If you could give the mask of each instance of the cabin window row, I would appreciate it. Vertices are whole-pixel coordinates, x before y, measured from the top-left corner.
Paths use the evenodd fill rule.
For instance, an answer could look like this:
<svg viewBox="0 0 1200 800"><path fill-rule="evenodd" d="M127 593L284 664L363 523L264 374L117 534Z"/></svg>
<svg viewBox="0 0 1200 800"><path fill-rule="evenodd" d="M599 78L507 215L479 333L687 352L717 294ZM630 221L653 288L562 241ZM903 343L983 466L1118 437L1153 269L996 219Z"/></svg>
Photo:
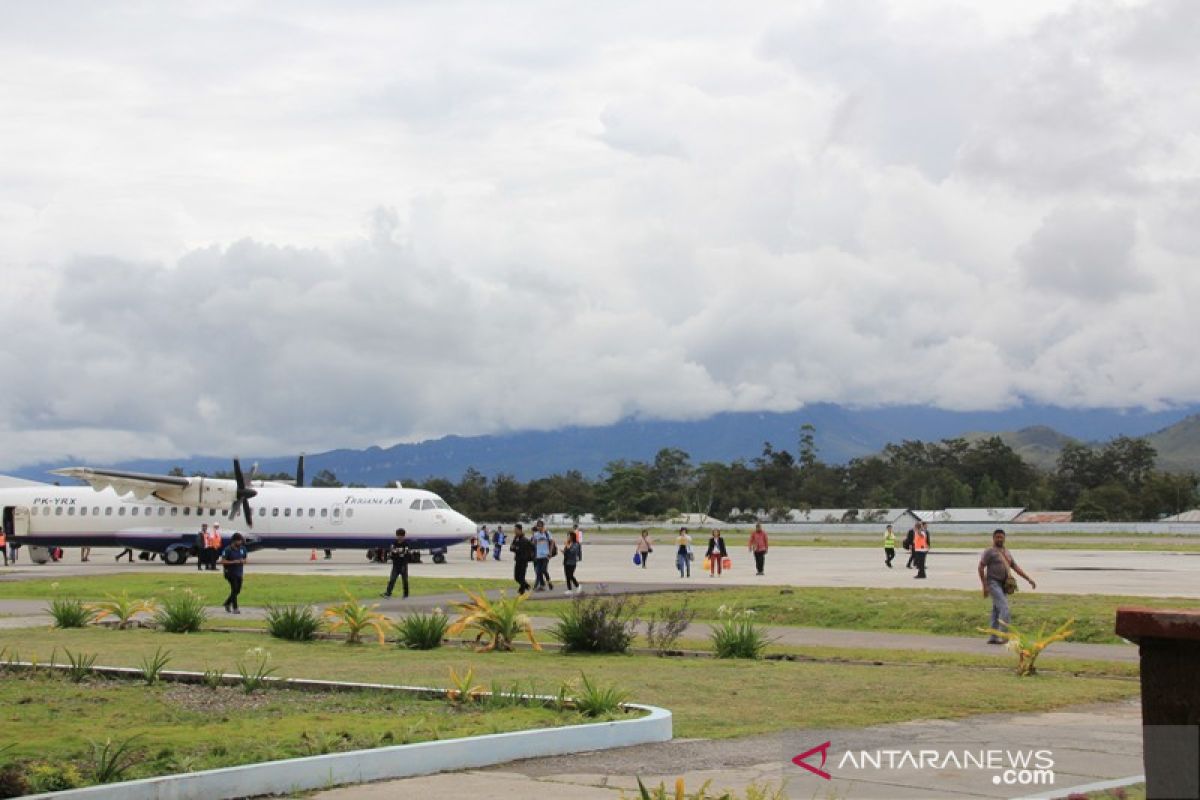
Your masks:
<svg viewBox="0 0 1200 800"><path fill-rule="evenodd" d="M189 507L168 506L148 506L125 505L116 507L117 516L166 516L192 516L193 509ZM289 508L282 508L282 517L294 517L327 518L341 519L342 508ZM54 506L53 514L57 516L76 516L77 506ZM78 516L101 516L102 508L98 506L89 507L81 505L78 509ZM218 509L211 509L196 508L195 517L214 517L218 515ZM114 507L107 506L103 508L103 516L114 516ZM272 517L281 517L281 508L274 507L269 510ZM48 517L52 512L51 506L41 506L41 514ZM261 506L256 513L261 518L267 515L267 509ZM351 518L354 514L354 509L345 509L345 518ZM235 510L232 518L240 517L240 508ZM222 517L228 516L225 512L219 512Z"/></svg>

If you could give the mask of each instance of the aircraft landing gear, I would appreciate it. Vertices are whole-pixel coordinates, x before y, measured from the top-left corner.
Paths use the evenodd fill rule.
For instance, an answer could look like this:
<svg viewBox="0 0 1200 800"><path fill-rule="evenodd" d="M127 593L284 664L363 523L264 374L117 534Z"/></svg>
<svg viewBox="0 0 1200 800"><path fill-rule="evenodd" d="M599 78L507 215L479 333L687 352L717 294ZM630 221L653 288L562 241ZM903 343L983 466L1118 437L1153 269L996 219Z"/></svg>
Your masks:
<svg viewBox="0 0 1200 800"><path fill-rule="evenodd" d="M443 564L446 560L446 551L443 547L442 549L431 550L432 561L436 564Z"/></svg>

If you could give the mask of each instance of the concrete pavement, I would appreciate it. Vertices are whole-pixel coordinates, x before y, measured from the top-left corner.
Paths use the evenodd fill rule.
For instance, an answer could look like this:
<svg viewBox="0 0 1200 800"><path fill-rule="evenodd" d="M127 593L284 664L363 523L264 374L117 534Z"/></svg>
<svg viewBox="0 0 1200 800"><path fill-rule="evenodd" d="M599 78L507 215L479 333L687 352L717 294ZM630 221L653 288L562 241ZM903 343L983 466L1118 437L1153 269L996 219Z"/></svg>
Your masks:
<svg viewBox="0 0 1200 800"><path fill-rule="evenodd" d="M928 563L929 580L915 582L912 571L904 569L902 554L897 567L889 570L883 567L882 550L859 548L776 547L768 554L766 576L754 576L752 557L743 549L731 551L734 568L718 579L699 573L702 542L696 542L698 556L691 579L679 579L674 568L673 545L660 541L645 570L632 564L632 544L598 541L585 543L585 557L578 570L578 578L584 585L626 583L674 584L697 588L702 585L783 585L838 587L979 589L976 568L979 552L962 550L932 551ZM1156 597L1174 596L1200 598L1200 553L1142 552L1096 550L1021 550L1019 539L1010 543L1018 563L1038 581L1039 591L1072 594L1111 594ZM248 582L255 571L290 574L373 575L386 580L387 566L368 563L360 551L337 551L332 560L310 561L308 551L259 551L251 554ZM0 580L137 571L169 571L195 567L169 567L159 562L114 563L111 552L97 548L88 564L78 562L78 552L68 552L65 562L37 566L24 560L15 567L0 568ZM512 579L512 564L506 552L504 561L469 562L463 547L452 548L447 563L413 565L412 577L483 578ZM550 565L555 579L561 577L561 563L557 559Z"/></svg>
<svg viewBox="0 0 1200 800"><path fill-rule="evenodd" d="M320 800L373 800L411 796L434 796L447 800L462 800L552 797L609 800L635 796L638 775L648 787L663 783L672 788L676 777L683 777L690 792L711 779L713 791L743 791L752 783L785 784L788 797L857 800L906 800L910 798L1008 798L1138 774L1142 772L1140 711L1136 701L1071 708L1042 714L980 716L962 720L930 720L846 730L806 730L728 740L677 740L667 743L512 763L494 768L429 776L335 789L314 795ZM792 763L791 758L829 741L824 768L830 780ZM897 768L887 769L884 755L877 770L862 757L882 750L936 753L921 764L893 755ZM1036 751L1051 772L1034 775L1005 774L1012 759L1033 758ZM1000 768L992 769L963 765L969 756L978 758L993 751ZM819 753L804 761L820 769ZM950 762L952 752L960 766Z"/></svg>

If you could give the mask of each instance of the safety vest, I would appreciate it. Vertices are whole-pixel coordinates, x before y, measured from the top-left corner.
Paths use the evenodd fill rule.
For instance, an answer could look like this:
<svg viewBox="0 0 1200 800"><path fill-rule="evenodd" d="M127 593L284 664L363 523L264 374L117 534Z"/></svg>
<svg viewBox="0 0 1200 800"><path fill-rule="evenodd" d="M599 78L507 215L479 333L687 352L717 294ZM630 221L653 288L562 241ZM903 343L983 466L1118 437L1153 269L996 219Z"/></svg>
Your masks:
<svg viewBox="0 0 1200 800"><path fill-rule="evenodd" d="M215 531L210 530L208 536L206 546L213 549L217 549L220 548L222 540L220 533Z"/></svg>
<svg viewBox="0 0 1200 800"><path fill-rule="evenodd" d="M0 548L6 547L6 534L4 530L0 527Z"/></svg>
<svg viewBox="0 0 1200 800"><path fill-rule="evenodd" d="M884 546L888 548L895 548L896 544L896 540L895 533L890 530L886 530L884 538Z"/></svg>
<svg viewBox="0 0 1200 800"><path fill-rule="evenodd" d="M922 532L917 532L914 536L914 543L913 547L915 551L924 551L928 550L928 541L926 535Z"/></svg>

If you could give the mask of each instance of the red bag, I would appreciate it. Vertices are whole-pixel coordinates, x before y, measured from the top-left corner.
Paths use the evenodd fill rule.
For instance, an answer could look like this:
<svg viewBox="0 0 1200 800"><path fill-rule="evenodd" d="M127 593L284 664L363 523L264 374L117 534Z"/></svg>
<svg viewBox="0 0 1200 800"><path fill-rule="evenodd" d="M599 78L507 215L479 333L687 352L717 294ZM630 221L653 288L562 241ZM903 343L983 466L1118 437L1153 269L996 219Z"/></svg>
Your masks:
<svg viewBox="0 0 1200 800"><path fill-rule="evenodd" d="M731 569L732 563L731 559L728 557L724 557L721 562L722 570L727 570Z"/></svg>

